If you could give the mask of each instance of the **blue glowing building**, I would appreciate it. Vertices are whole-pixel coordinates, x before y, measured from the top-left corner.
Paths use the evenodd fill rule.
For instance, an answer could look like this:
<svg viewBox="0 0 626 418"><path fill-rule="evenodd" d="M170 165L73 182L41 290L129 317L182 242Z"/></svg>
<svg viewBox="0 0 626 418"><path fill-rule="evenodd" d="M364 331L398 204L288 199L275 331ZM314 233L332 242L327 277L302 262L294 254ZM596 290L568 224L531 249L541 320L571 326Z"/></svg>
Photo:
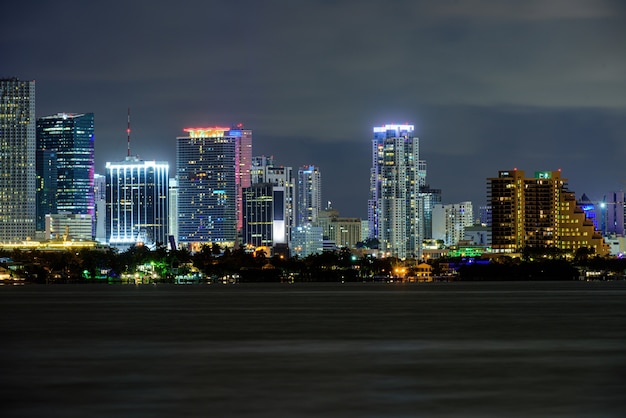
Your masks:
<svg viewBox="0 0 626 418"><path fill-rule="evenodd" d="M45 221L45 215L59 213L95 216L94 195L94 113L78 114L59 113L37 119L37 200L38 204L37 217L37 230L43 229Z"/></svg>

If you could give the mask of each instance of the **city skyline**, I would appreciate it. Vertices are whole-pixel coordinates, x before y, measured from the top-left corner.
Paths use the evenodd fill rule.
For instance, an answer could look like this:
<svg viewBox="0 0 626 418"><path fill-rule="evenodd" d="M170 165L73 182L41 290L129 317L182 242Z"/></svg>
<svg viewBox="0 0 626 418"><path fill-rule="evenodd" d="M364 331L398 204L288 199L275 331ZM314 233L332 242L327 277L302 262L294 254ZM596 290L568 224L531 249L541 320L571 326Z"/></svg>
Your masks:
<svg viewBox="0 0 626 418"><path fill-rule="evenodd" d="M292 5L279 2L203 2L175 8L164 2L50 3L34 7L16 2L3 6L0 50L5 58L2 69L5 76L37 81L37 117L60 113L94 113L96 173L104 174L105 161L119 161L125 154L127 108L132 108L132 152L145 160L167 160L174 169L176 138L186 126L233 126L240 123L255 132L253 155L273 155L284 166L316 165L324 173L323 202L331 201L343 216L366 218L369 183L371 128L386 123L414 123L422 158L428 161L429 186L442 190L442 204L472 201L476 209L486 202L484 179L501 169L523 167L529 171L562 169L568 176L570 188L597 201L605 194L626 187L623 160L626 153L626 55L626 8L617 1L569 1L489 2L478 0L461 2L340 2L308 1Z"/></svg>

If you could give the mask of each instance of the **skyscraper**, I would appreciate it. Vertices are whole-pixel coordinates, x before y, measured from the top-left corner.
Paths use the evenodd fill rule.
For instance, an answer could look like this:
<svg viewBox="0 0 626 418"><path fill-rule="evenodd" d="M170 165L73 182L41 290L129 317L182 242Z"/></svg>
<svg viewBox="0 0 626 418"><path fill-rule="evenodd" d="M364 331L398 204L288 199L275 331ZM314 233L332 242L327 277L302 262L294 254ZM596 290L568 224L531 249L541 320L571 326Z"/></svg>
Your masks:
<svg viewBox="0 0 626 418"><path fill-rule="evenodd" d="M38 196L37 220L38 228L42 226L45 215L60 213L95 216L94 195L94 113L78 114L59 113L55 115L37 118L37 177L39 182L37 190Z"/></svg>
<svg viewBox="0 0 626 418"><path fill-rule="evenodd" d="M106 219L107 215L106 208L106 177L107 176L95 173L94 176L94 194L95 216L95 239L102 243L107 243L106 230Z"/></svg>
<svg viewBox="0 0 626 418"><path fill-rule="evenodd" d="M2 156L0 162L0 242L20 241L35 236L36 199L35 193L36 187L35 153L36 145L35 92L35 81L21 81L16 78L0 79L0 152Z"/></svg>
<svg viewBox="0 0 626 418"><path fill-rule="evenodd" d="M487 179L489 193L488 200L492 210L492 251L505 253L518 252L528 248L541 249L556 249L572 254L582 247L587 248L602 256L608 254L609 250L600 233L596 229L592 221L585 216L585 212L577 203L573 192L567 189L566 179L561 177L560 171L536 171L533 177L526 178L523 170L499 171L498 177Z"/></svg>
<svg viewBox="0 0 626 418"><path fill-rule="evenodd" d="M106 234L108 238L109 245L123 249L141 243L150 246L157 244L166 245L168 241L168 206L169 166L168 162L146 161L139 160L135 157L126 157L124 162L106 162L106 197L107 211Z"/></svg>
<svg viewBox="0 0 626 418"><path fill-rule="evenodd" d="M420 185L420 199L423 204L423 233L422 235L424 239L433 239L433 230L432 213L435 205L441 204L442 200L442 193L441 189L434 189L427 185Z"/></svg>
<svg viewBox="0 0 626 418"><path fill-rule="evenodd" d="M36 149L36 231L42 231L45 227L45 221L46 215L57 213L57 198L58 188L57 183L58 179L57 166L57 156L56 151L50 150Z"/></svg>
<svg viewBox="0 0 626 418"><path fill-rule="evenodd" d="M209 128L191 128L185 129L189 136L177 138L178 215L178 238L181 243L194 247L206 243L218 243L224 245L234 245L243 222L243 188L250 185L251 142L252 134L251 130L211 127Z"/></svg>
<svg viewBox="0 0 626 418"><path fill-rule="evenodd" d="M243 224L243 189L251 185L251 178L250 171L252 163L252 131L248 129L244 129L242 124L238 124L236 129L229 129L229 135L235 138L236 152L235 170L236 194L237 231L241 231Z"/></svg>
<svg viewBox="0 0 626 418"><path fill-rule="evenodd" d="M288 244L291 239L291 232L296 225L295 208L295 186L292 167L288 167L274 164L273 157L257 156L252 159L251 176L252 185L259 183L270 183L277 191L273 197L282 197L283 202L275 202L283 208L280 211L284 217L282 222L274 222L275 229L284 224L282 230L276 230L273 239L274 244Z"/></svg>
<svg viewBox="0 0 626 418"><path fill-rule="evenodd" d="M603 201L599 204L600 208L600 213L602 218L601 227L601 231L606 235L611 235L626 236L626 196L624 191L614 191L605 196Z"/></svg>
<svg viewBox="0 0 626 418"><path fill-rule="evenodd" d="M271 248L278 244L287 244L285 222L285 188L268 183L254 183L250 187L244 188L244 217L243 242L254 247L262 246Z"/></svg>
<svg viewBox="0 0 626 418"><path fill-rule="evenodd" d="M298 171L297 201L296 206L298 215L297 222L297 226L304 226L308 224L316 223L319 212L323 209L322 205L321 184L321 174L319 168L313 165L307 166L302 166Z"/></svg>
<svg viewBox="0 0 626 418"><path fill-rule="evenodd" d="M169 179L169 207L168 232L170 240L170 245L171 249L176 249L178 244L177 245L178 235L178 181L177 177Z"/></svg>
<svg viewBox="0 0 626 418"><path fill-rule="evenodd" d="M456 204L438 204L433 207L432 214L432 238L438 240L443 240L444 244L448 246L458 245L458 242L464 239L465 228L472 226L474 222L473 213L473 207L471 202L467 201Z"/></svg>
<svg viewBox="0 0 626 418"><path fill-rule="evenodd" d="M378 238L380 251L384 254L400 258L421 257L422 221L420 215L423 211L423 206L419 196L421 179L425 176L425 164L419 160L419 140L414 135L414 125L387 125L373 128L374 137L372 144L372 164L370 184L370 198L368 204L368 220L370 224L370 238Z"/></svg>

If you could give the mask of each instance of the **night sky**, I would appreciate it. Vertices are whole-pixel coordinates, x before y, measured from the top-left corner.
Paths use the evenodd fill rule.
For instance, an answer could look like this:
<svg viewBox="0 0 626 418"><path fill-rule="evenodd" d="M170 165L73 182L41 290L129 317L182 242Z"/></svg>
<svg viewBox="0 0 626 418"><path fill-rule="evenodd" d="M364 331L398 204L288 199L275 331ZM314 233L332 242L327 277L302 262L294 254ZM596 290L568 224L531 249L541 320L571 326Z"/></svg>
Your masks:
<svg viewBox="0 0 626 418"><path fill-rule="evenodd" d="M343 216L367 217L372 127L389 123L414 123L421 146L421 159L427 160L429 186L442 189L444 204L471 200L476 208L485 203L487 177L497 176L497 171L516 167L528 171L561 169L578 197L583 193L598 200L608 191L626 189L626 2L594 0L467 1L371 0L339 1L326 0L308 1L229 0L225 1L6 1L0 15L0 76L37 81L37 117L64 112L95 112L96 172L104 174L106 161L122 160L126 154L127 109L131 107L132 153L144 159L168 160L175 174L175 137L182 136L184 127L244 125L253 130L253 155L274 155L276 163L295 167L316 164L322 172L324 202L330 200Z"/></svg>

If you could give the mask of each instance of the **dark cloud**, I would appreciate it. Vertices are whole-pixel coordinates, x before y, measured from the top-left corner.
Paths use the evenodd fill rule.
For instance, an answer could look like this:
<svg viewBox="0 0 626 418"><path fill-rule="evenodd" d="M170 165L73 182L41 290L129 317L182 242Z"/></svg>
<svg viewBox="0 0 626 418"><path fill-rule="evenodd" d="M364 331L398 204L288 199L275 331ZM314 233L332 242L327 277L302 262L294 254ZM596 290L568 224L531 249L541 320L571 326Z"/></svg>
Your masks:
<svg viewBox="0 0 626 418"><path fill-rule="evenodd" d="M626 105L626 13L622 2L593 0L469 1L250 1L132 1L83 2L62 0L4 4L0 24L0 49L4 75L37 80L37 112L41 116L62 111L96 113L97 171L104 171L104 162L121 158L125 150L127 106L132 108L133 151L144 158L169 160L174 170L175 139L185 126L244 124L254 130L254 154L273 154L285 165L317 164L322 170L325 200L330 200L346 215L365 216L370 159L371 127L390 122L413 122L421 139L421 158L428 160L428 183L443 190L446 203L472 199L477 206L485 200L485 178L513 166L528 170L562 168L571 186L592 196L622 186Z"/></svg>

